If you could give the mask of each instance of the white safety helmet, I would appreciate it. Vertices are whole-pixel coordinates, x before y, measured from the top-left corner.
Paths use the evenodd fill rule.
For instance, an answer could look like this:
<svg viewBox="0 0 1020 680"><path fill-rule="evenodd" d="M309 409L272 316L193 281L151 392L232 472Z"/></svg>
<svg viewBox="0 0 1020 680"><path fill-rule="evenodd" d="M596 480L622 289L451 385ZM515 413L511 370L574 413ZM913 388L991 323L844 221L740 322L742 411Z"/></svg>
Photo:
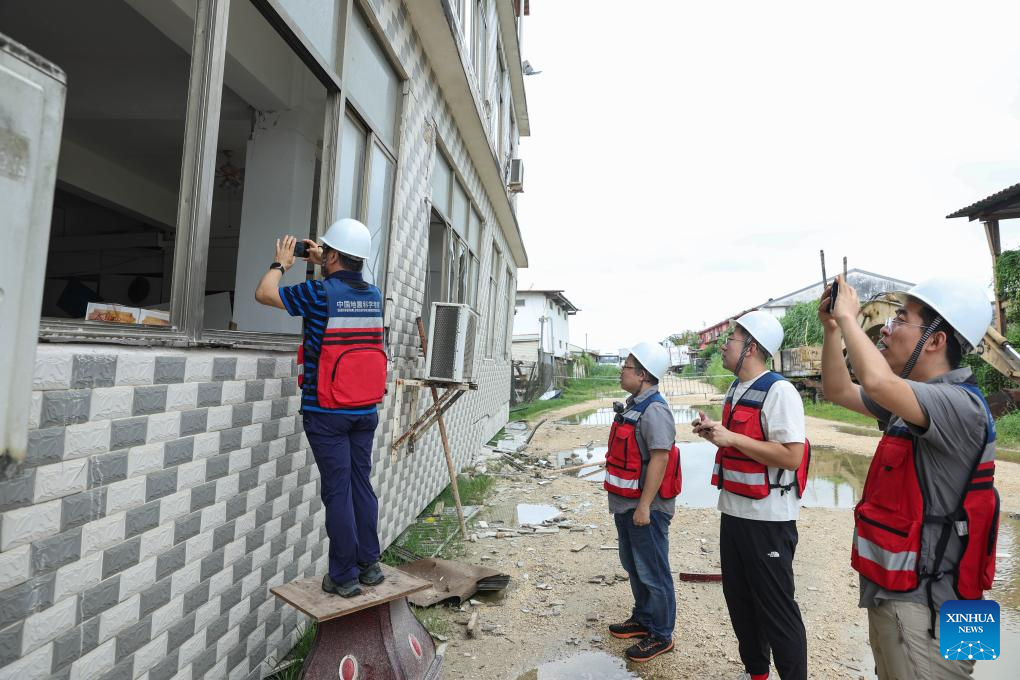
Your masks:
<svg viewBox="0 0 1020 680"><path fill-rule="evenodd" d="M344 218L333 223L322 237L322 242L329 247L355 259L363 260L369 257L371 250L371 234L367 227L359 221L349 218Z"/></svg>
<svg viewBox="0 0 1020 680"><path fill-rule="evenodd" d="M935 277L919 283L908 291L908 295L924 303L940 315L956 332L959 339L967 344L963 349L966 353L978 347L991 322L993 314L990 300L984 288L973 281L954 277Z"/></svg>
<svg viewBox="0 0 1020 680"><path fill-rule="evenodd" d="M630 354L634 356L644 369L658 380L662 379L668 370L670 363L669 352L661 345L655 343L645 342L641 342L630 349Z"/></svg>
<svg viewBox="0 0 1020 680"><path fill-rule="evenodd" d="M784 337L784 331L779 320L767 312L761 311L751 311L736 319L734 323L740 326L771 356L777 355L782 345Z"/></svg>

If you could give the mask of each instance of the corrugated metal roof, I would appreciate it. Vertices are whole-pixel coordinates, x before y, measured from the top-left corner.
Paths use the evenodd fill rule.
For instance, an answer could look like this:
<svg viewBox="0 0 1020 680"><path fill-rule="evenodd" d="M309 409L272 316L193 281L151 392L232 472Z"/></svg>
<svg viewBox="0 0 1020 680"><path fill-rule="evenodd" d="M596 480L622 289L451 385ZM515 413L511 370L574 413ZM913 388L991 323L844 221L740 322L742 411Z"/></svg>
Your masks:
<svg viewBox="0 0 1020 680"><path fill-rule="evenodd" d="M984 217L993 217L996 210L1012 205L1020 200L1020 182L980 200L947 216L947 219L966 217L972 220Z"/></svg>

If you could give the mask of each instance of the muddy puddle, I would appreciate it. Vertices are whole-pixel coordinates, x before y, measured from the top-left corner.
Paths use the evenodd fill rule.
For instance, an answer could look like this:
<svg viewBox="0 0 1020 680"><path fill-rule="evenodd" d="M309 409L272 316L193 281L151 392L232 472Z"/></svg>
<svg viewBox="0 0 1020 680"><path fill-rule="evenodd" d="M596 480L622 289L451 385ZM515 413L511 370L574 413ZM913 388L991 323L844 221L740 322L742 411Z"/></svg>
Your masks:
<svg viewBox="0 0 1020 680"><path fill-rule="evenodd" d="M500 526L513 527L520 527L524 525L538 525L555 518L562 513L559 509L551 505L520 503L522 504L498 504L487 507L485 519L490 529L497 530Z"/></svg>
<svg viewBox="0 0 1020 680"><path fill-rule="evenodd" d="M982 680L1003 680L1007 678L1015 678L1020 660L1020 520L1003 515L1000 521L1000 529L996 551L997 555L996 578L992 589L987 595L988 599L995 600L1000 606L1000 647L1003 656L994 661L984 661L976 664L973 677Z"/></svg>
<svg viewBox="0 0 1020 680"><path fill-rule="evenodd" d="M871 458L831 449L814 449L812 456L808 485L802 501L805 507L839 508L848 509L855 505L861 492ZM678 501L686 507L715 507L719 491L710 483L716 447L708 442L678 442L683 474L683 489ZM595 465L605 460L607 447L590 445L556 453L554 463L558 467L569 467L591 463L592 467L582 468L575 476L594 482L603 482L605 471Z"/></svg>
<svg viewBox="0 0 1020 680"><path fill-rule="evenodd" d="M517 680L624 680L641 677L627 669L625 662L619 657L599 651L586 651L562 660L549 661L520 675Z"/></svg>

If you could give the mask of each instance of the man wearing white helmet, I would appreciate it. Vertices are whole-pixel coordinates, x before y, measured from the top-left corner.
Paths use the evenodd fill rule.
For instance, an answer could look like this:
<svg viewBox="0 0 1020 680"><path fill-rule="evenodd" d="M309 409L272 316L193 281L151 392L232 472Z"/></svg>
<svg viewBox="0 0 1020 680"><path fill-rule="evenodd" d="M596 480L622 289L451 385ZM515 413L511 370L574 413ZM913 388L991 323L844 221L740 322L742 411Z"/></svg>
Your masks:
<svg viewBox="0 0 1020 680"><path fill-rule="evenodd" d="M834 309L830 312L831 285L818 307L824 330L822 385L827 399L878 420L884 433L875 453L855 516L851 564L860 574L859 606L867 609L870 639L879 680L918 678L965 678L971 675L975 661L946 659L939 643L939 611L946 600L979 599L994 577L998 498L993 486L995 437L993 418L969 368L960 368L961 356L979 345L993 316L984 288L970 281L944 277L922 282L908 292L907 301L885 325L877 348L858 325L859 301L855 290L839 278ZM852 382L843 358L841 338L860 386Z"/></svg>
<svg viewBox="0 0 1020 680"><path fill-rule="evenodd" d="M631 395L624 404L613 404L617 413L610 434L604 487L608 492L608 504L618 532L618 547L621 564L628 573L634 601L630 617L625 622L609 625L610 634L620 639L641 638L625 652L629 660L644 662L673 649L673 632L676 614L674 586L668 560L668 531L680 485L679 455L675 443L675 422L669 405L658 391L658 384L669 368L669 354L660 344L642 342L633 348L621 367L620 386Z"/></svg>
<svg viewBox="0 0 1020 680"><path fill-rule="evenodd" d="M378 563L380 548L377 532L378 502L370 481L372 444L378 421L377 406L385 393L387 361L383 346L383 310L380 290L362 279L363 263L372 250L369 229L354 219L342 219L333 224L322 238L322 246L306 238L307 260L322 267L323 279L310 279L293 286L279 288L283 273L295 264L295 237L288 235L276 241L275 260L256 288L256 301L304 318L303 341L299 353L302 424L320 472L321 497L326 511L326 528L329 539L329 568L321 583L324 591L349 598L361 593L361 584L374 586L385 580Z"/></svg>
<svg viewBox="0 0 1020 680"><path fill-rule="evenodd" d="M770 652L782 680L807 680L806 632L796 598L792 563L798 540L797 521L811 451L806 443L803 403L796 389L779 374L766 369L766 360L780 350L784 332L778 320L766 312L754 311L739 317L722 349L723 366L737 376L726 395L721 423L700 412L692 430L718 447L712 481L720 490L720 556L723 590L744 669L743 679L766 680L769 676Z"/></svg>

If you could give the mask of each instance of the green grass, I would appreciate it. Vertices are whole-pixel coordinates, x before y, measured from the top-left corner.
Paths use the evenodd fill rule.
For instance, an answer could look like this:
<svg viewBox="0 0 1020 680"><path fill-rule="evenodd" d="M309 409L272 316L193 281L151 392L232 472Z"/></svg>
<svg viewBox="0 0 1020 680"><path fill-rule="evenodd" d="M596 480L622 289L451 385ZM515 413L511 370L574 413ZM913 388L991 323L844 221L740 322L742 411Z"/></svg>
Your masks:
<svg viewBox="0 0 1020 680"><path fill-rule="evenodd" d="M473 475L462 475L457 476L459 496L463 505L475 505L482 504L495 482L495 478L485 474ZM424 514L432 514L437 504L442 501L447 509L455 506L452 490L452 486L448 485L443 491L427 508Z"/></svg>
<svg viewBox="0 0 1020 680"><path fill-rule="evenodd" d="M1020 411L1013 411L998 418L996 422L997 446L1005 448L1020 449ZM1008 452L997 452L997 458L1004 460L1011 460L1014 462L1020 462L1020 454L1011 454Z"/></svg>
<svg viewBox="0 0 1020 680"><path fill-rule="evenodd" d="M824 419L837 421L866 426L875 427L875 418L860 414L830 402L824 402L814 403L805 399L804 405L805 415Z"/></svg>
<svg viewBox="0 0 1020 680"><path fill-rule="evenodd" d="M514 420L533 420L539 415L545 412L607 396L615 396L624 394L619 385L619 368L612 366L596 366L591 377L586 378L572 379L568 381L559 398L542 401L534 401L511 410L510 417Z"/></svg>
<svg viewBox="0 0 1020 680"><path fill-rule="evenodd" d="M315 623L310 621L304 629L295 645L284 659L278 663L274 663L274 668L278 668L287 662L294 661L292 664L268 677L268 680L298 680L302 664L310 649L315 637Z"/></svg>
<svg viewBox="0 0 1020 680"><path fill-rule="evenodd" d="M445 607L434 606L432 607L420 607L415 605L411 605L411 609L413 614L427 631L434 636L438 635L448 637L451 629L450 621L445 612Z"/></svg>
<svg viewBox="0 0 1020 680"><path fill-rule="evenodd" d="M489 446L496 446L505 436L505 428L501 428L489 441L487 444Z"/></svg>

